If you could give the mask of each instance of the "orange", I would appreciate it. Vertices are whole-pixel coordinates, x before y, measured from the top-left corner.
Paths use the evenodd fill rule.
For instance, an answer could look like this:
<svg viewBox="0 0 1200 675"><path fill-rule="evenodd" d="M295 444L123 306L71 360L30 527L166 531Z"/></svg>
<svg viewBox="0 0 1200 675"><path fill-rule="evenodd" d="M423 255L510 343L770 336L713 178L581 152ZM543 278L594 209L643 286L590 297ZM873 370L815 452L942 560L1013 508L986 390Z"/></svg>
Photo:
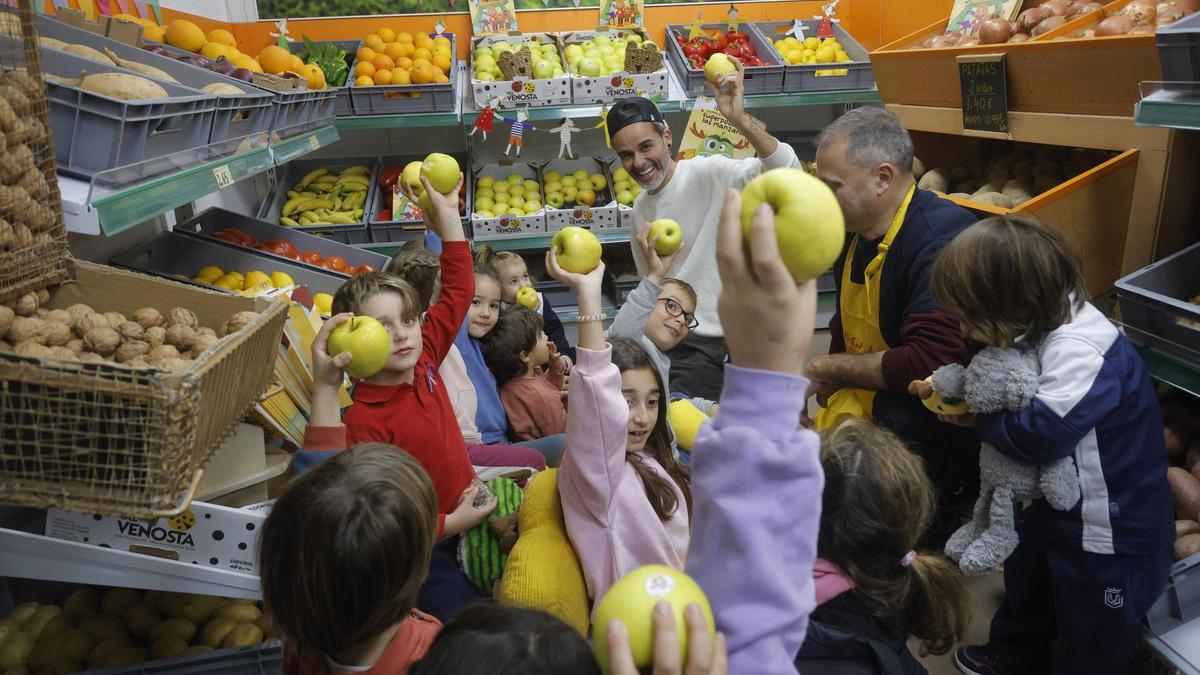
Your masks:
<svg viewBox="0 0 1200 675"><path fill-rule="evenodd" d="M395 41L397 36L394 29L385 26L377 30L376 32L385 43Z"/></svg>
<svg viewBox="0 0 1200 675"><path fill-rule="evenodd" d="M443 55L439 54L432 59L432 65L437 68L443 73L448 73L450 69L451 65L450 59Z"/></svg>
<svg viewBox="0 0 1200 675"><path fill-rule="evenodd" d="M396 85L406 85L411 84L410 72L406 70L396 69L392 71L392 79L391 84Z"/></svg>
<svg viewBox="0 0 1200 675"><path fill-rule="evenodd" d="M381 54L376 56L372 62L376 69L377 70L389 70L395 67L395 62L386 55Z"/></svg>
<svg viewBox="0 0 1200 675"><path fill-rule="evenodd" d="M373 77L364 75L362 76L358 76L354 82L355 86L371 86L375 83Z"/></svg>
<svg viewBox="0 0 1200 675"><path fill-rule="evenodd" d="M290 68L292 55L285 49L277 45L270 45L262 50L258 55L257 59L260 65L267 73L276 74Z"/></svg>
<svg viewBox="0 0 1200 675"><path fill-rule="evenodd" d="M449 77L443 72L439 70L435 71L434 78L434 83L445 83L449 82Z"/></svg>
<svg viewBox="0 0 1200 675"><path fill-rule="evenodd" d="M434 46L433 40L427 34L417 34L414 39L414 44L419 48L424 48L432 50Z"/></svg>
<svg viewBox="0 0 1200 675"><path fill-rule="evenodd" d="M375 50L370 47L365 46L360 48L359 48L356 54L356 61L361 62L372 62L377 54Z"/></svg>
<svg viewBox="0 0 1200 675"><path fill-rule="evenodd" d="M423 67L427 68L432 67L432 63L430 60L423 58L419 58L412 61L412 68Z"/></svg>
<svg viewBox="0 0 1200 675"><path fill-rule="evenodd" d="M433 39L436 46L443 46L447 49L451 48L452 44L450 40L444 36L440 35Z"/></svg>
<svg viewBox="0 0 1200 675"><path fill-rule="evenodd" d="M401 43L397 42L390 42L386 44L384 53L390 58L394 60L404 56L404 49Z"/></svg>
<svg viewBox="0 0 1200 675"><path fill-rule="evenodd" d="M216 42L227 45L227 46L236 48L237 44L233 35L228 31L224 29L212 29L207 35L208 42Z"/></svg>
<svg viewBox="0 0 1200 675"><path fill-rule="evenodd" d="M407 57L400 57L396 60L395 65L396 69L408 70L412 68L414 64L413 60Z"/></svg>
<svg viewBox="0 0 1200 675"><path fill-rule="evenodd" d="M384 43L384 40L377 34L373 33L368 35L364 38L364 45L373 49L380 49Z"/></svg>
<svg viewBox="0 0 1200 675"><path fill-rule="evenodd" d="M413 57L414 61L421 59L429 60L432 56L432 52L429 48L419 47L414 50Z"/></svg>
<svg viewBox="0 0 1200 675"><path fill-rule="evenodd" d="M304 64L301 68L298 73L307 79L309 88L316 90L324 89L326 86L326 80L323 70L315 64Z"/></svg>
<svg viewBox="0 0 1200 675"><path fill-rule="evenodd" d="M375 84L384 85L390 84L392 81L392 74L391 70L385 69L380 69L375 72L373 79Z"/></svg>
<svg viewBox="0 0 1200 675"><path fill-rule="evenodd" d="M297 73L301 74L305 64L298 56L292 55L290 59L290 63L287 69Z"/></svg>
<svg viewBox="0 0 1200 675"><path fill-rule="evenodd" d="M424 84L432 82L434 78L434 69L427 64L414 65L410 75L412 83L417 84Z"/></svg>
<svg viewBox="0 0 1200 675"><path fill-rule="evenodd" d="M362 61L355 66L354 73L356 77L361 77L365 76L368 77L373 76L376 71L375 66L370 62Z"/></svg>
<svg viewBox="0 0 1200 675"><path fill-rule="evenodd" d="M410 33L402 32L396 35L395 40L401 42L406 42L410 43L413 42L413 37Z"/></svg>
<svg viewBox="0 0 1200 675"><path fill-rule="evenodd" d="M440 46L442 45L437 45L433 51L434 55L442 55L448 58L451 58L451 51L450 47Z"/></svg>

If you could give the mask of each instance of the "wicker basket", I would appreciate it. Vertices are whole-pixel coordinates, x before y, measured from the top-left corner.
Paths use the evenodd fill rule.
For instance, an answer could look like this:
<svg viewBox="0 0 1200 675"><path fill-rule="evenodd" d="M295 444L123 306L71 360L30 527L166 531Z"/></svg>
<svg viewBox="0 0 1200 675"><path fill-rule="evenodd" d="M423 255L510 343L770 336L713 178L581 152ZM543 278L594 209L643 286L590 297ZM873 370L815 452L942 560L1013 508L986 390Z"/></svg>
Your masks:
<svg viewBox="0 0 1200 675"><path fill-rule="evenodd" d="M286 311L284 303L238 297L72 259L68 251L55 173L52 141L46 134L46 106L42 87L29 87L25 102L11 94L24 83L20 75L40 81L34 26L29 0L22 0L18 12L0 6L0 31L22 33L24 54L0 52L0 85L9 85L2 98L19 116L17 127L0 105L0 123L20 132L5 129L9 166L23 143L36 162L37 176L24 172L19 183L0 175L0 286L0 301L28 314L31 306L50 311L84 302L99 312L114 311L127 315L149 306L165 314L177 306L192 310L200 325L216 329L237 311L254 311L260 314L242 329L224 337L178 370L0 353L0 502L22 506L45 507L146 518L177 514L186 508L202 474L202 465L271 380Z"/></svg>

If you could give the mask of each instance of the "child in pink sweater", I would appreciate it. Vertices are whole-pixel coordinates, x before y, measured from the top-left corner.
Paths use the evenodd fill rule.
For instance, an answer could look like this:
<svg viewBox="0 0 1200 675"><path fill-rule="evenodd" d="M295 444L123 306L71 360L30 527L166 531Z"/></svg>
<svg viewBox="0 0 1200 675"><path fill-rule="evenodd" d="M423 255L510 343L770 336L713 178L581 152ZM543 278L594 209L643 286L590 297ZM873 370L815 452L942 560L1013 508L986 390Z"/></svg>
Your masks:
<svg viewBox="0 0 1200 675"><path fill-rule="evenodd" d="M566 426L566 409L562 399L566 381L566 370L571 363L559 356L543 330L543 321L539 314L523 307L513 306L504 311L495 326L481 341L483 355L500 388L499 395L516 439L527 441L563 433Z"/></svg>
<svg viewBox="0 0 1200 675"><path fill-rule="evenodd" d="M658 563L682 570L687 553L691 504L690 475L672 451L666 416L669 395L653 362L642 347L632 340L614 338L611 345L604 342L601 292L604 264L585 276L563 271L552 248L547 255L547 268L552 276L577 291L579 302L579 339L570 384L570 405L567 414L567 449L559 466L558 481L567 531L578 553L590 596L597 601L615 581L642 564Z"/></svg>

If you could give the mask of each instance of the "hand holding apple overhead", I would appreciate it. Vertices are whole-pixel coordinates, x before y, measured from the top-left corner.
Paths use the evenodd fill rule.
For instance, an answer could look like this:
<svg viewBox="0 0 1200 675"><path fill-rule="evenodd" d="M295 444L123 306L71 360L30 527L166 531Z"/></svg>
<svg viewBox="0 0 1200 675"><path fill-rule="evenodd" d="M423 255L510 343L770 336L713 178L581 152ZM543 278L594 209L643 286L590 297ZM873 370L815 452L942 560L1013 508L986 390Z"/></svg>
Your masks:
<svg viewBox="0 0 1200 675"><path fill-rule="evenodd" d="M601 294L605 265L597 254L595 267L586 273L570 272L561 265L557 247L553 246L546 253L546 269L550 276L576 291L580 317L598 317L602 312ZM604 348L603 323L600 319L579 322L577 348L600 350Z"/></svg>
<svg viewBox="0 0 1200 675"><path fill-rule="evenodd" d="M668 255L661 255L657 252L662 243L661 239L662 235L656 232L654 223L646 223L638 234L636 241L646 261L646 271L645 276L655 283L660 285L670 269L682 246L682 233L675 235L680 241L673 251Z"/></svg>

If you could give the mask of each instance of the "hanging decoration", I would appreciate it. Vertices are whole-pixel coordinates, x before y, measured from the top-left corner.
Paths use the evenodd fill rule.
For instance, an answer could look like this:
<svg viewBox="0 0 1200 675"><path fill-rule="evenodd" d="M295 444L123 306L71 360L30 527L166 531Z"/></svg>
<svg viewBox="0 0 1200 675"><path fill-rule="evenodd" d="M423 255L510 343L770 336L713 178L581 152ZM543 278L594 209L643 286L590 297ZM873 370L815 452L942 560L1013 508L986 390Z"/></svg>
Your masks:
<svg viewBox="0 0 1200 675"><path fill-rule="evenodd" d="M812 17L821 20L817 30L817 37L824 39L825 38L833 37L832 24L840 22L840 20L834 17L839 0L830 0L830 2L822 6L822 15Z"/></svg>
<svg viewBox="0 0 1200 675"><path fill-rule="evenodd" d="M84 13L87 20L92 21L96 21L96 8L93 0L79 0L79 7Z"/></svg>
<svg viewBox="0 0 1200 675"><path fill-rule="evenodd" d="M163 25L163 19L160 4L160 0L148 0L153 13L153 18L158 25Z"/></svg>
<svg viewBox="0 0 1200 675"><path fill-rule="evenodd" d="M276 39L278 45L288 50L288 19L285 17L275 22L276 32L270 32L269 36Z"/></svg>
<svg viewBox="0 0 1200 675"><path fill-rule="evenodd" d="M741 25L750 22L747 20L738 18L739 13L736 7L731 2L727 14L726 21L728 32L738 32Z"/></svg>
<svg viewBox="0 0 1200 675"><path fill-rule="evenodd" d="M112 16L113 13L111 9L109 0L95 0L97 7L98 15Z"/></svg>
<svg viewBox="0 0 1200 675"><path fill-rule="evenodd" d="M504 155L508 157L515 146L515 157L520 158L526 132L533 130L534 126L526 121L528 118L528 113L525 107L517 108L515 120L503 118L509 125L510 129L510 133L507 146Z"/></svg>
<svg viewBox="0 0 1200 675"><path fill-rule="evenodd" d="M578 133L582 130L577 128L571 118L563 118L559 126L548 130L552 133L559 133L560 147L558 158L575 159L576 157L572 150L572 134Z"/></svg>
<svg viewBox="0 0 1200 675"><path fill-rule="evenodd" d="M792 27L789 30L785 32L785 36L789 36L794 38L798 41L803 42L805 38L805 33L807 29L802 19L794 19Z"/></svg>
<svg viewBox="0 0 1200 675"><path fill-rule="evenodd" d="M705 36L706 34L703 28L702 17L702 12L698 12L695 19L692 23L685 26L689 29L689 40L693 40L697 38Z"/></svg>
<svg viewBox="0 0 1200 675"><path fill-rule="evenodd" d="M136 11L137 16L144 18L150 18L150 11L148 5L147 0L131 0Z"/></svg>
<svg viewBox="0 0 1200 675"><path fill-rule="evenodd" d="M440 16L434 24L435 35L440 36L445 32L446 25ZM451 0L452 7L455 1L456 0Z"/></svg>
<svg viewBox="0 0 1200 675"><path fill-rule="evenodd" d="M607 124L607 116L608 112L607 108L607 104L602 104L600 115L600 121L592 128L602 129L604 134L606 147L612 149L611 138Z"/></svg>
<svg viewBox="0 0 1200 675"><path fill-rule="evenodd" d="M491 98L484 109L480 112L472 126L472 130L468 133L468 137L473 137L476 131L482 132L482 140L486 141L488 134L494 131L493 120L507 121L494 110L500 105L500 98Z"/></svg>

